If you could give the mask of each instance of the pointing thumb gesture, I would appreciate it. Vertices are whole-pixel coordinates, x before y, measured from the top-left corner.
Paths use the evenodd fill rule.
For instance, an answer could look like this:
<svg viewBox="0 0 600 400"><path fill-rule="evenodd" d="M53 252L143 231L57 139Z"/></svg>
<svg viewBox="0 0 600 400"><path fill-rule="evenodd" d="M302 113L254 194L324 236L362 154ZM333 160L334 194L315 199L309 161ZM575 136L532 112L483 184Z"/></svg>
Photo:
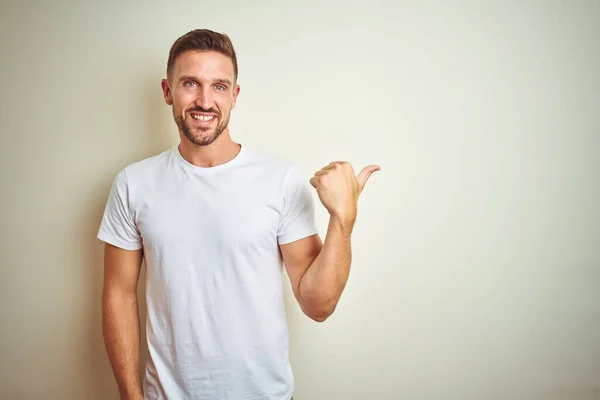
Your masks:
<svg viewBox="0 0 600 400"><path fill-rule="evenodd" d="M311 185L316 189L320 200L332 216L338 217L344 220L352 221L356 218L358 198L371 174L376 171L380 170L380 166L376 165L370 165L366 167L356 176L353 167L349 162L343 161L334 161L327 166L316 172L310 180Z"/></svg>
<svg viewBox="0 0 600 400"><path fill-rule="evenodd" d="M359 194L363 190L366 183L368 179L371 175L372 173L380 170L380 166L376 165L369 165L361 170L361 172L357 175L357 179L359 186Z"/></svg>

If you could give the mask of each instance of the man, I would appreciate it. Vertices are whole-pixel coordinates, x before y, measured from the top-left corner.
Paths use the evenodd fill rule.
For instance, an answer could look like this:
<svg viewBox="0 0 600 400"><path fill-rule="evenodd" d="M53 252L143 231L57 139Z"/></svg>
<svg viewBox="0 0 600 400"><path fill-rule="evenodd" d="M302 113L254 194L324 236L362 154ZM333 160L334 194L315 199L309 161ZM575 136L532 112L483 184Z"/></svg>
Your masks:
<svg viewBox="0 0 600 400"><path fill-rule="evenodd" d="M193 399L288 400L293 396L294 380L288 357L288 331L283 299L282 261L286 268L295 297L304 313L315 321L324 321L334 310L348 278L351 259L350 235L356 218L358 197L371 173L379 166L368 166L356 177L349 162L333 162L314 174L310 181L331 216L324 244L315 227L312 190L295 167L234 142L227 126L240 90L235 52L228 36L207 30L195 30L180 37L172 46L167 64L167 78L161 81L165 102L171 106L181 139L179 144L158 155L127 166L114 179L97 238L105 242L105 265L103 295L103 330L106 347L122 399ZM143 385L139 375L140 327L136 291L142 260L146 264L147 340L149 352Z"/></svg>

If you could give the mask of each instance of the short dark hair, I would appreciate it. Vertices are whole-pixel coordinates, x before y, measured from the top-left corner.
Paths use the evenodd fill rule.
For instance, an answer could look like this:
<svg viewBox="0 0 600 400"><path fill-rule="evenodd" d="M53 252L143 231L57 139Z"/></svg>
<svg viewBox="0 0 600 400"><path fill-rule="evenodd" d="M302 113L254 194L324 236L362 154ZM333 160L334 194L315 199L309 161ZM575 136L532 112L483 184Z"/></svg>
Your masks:
<svg viewBox="0 0 600 400"><path fill-rule="evenodd" d="M196 29L185 34L177 39L172 46L170 50L167 66L167 76L170 77L176 60L178 56L187 51L216 51L228 57L232 60L234 71L234 81L236 81L238 76L238 70L236 54L232 42L226 34L216 32L206 29Z"/></svg>

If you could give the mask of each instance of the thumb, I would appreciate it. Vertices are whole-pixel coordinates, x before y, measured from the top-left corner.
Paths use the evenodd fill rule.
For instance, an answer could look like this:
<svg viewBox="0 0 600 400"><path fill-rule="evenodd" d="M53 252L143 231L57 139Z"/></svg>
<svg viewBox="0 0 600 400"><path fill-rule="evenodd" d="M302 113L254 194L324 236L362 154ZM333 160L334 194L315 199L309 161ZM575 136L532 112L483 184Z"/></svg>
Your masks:
<svg viewBox="0 0 600 400"><path fill-rule="evenodd" d="M371 175L373 172L381 170L380 166L376 165L370 165L364 168L363 168L361 172L357 175L357 180L359 184L360 193L363 189L368 179Z"/></svg>

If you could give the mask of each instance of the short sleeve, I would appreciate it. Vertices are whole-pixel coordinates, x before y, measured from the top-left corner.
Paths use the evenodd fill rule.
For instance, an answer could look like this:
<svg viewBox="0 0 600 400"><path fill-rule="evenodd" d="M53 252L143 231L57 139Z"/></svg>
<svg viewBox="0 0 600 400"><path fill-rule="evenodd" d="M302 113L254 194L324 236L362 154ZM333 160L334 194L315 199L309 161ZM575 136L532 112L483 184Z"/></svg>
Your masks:
<svg viewBox="0 0 600 400"><path fill-rule="evenodd" d="M307 179L305 179L297 168L292 166L288 171L283 184L284 200L283 210L279 224L278 231L278 244L284 244L289 243L318 233L315 220L313 193L312 187L309 183Z"/></svg>
<svg viewBox="0 0 600 400"><path fill-rule="evenodd" d="M142 246L141 237L135 223L130 206L130 190L125 168L114 179L99 230L96 238L113 245L128 250L139 250Z"/></svg>

